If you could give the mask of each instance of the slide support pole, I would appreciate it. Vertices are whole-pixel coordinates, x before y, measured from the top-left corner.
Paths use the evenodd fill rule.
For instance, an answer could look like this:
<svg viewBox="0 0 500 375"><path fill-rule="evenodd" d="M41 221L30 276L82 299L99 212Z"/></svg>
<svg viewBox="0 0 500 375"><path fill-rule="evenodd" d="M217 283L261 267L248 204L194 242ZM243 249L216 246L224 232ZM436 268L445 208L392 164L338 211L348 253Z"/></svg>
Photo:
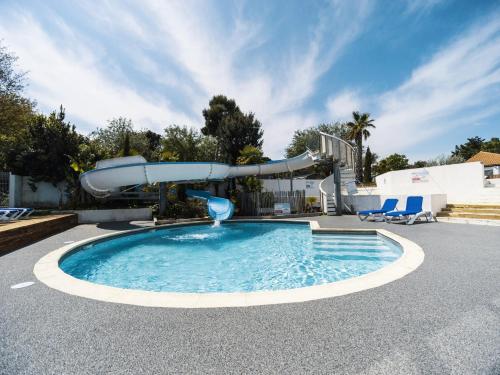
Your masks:
<svg viewBox="0 0 500 375"><path fill-rule="evenodd" d="M167 193L166 189L167 187L167 183L165 182L160 182L159 187L159 216L163 218L166 214L167 204Z"/></svg>
<svg viewBox="0 0 500 375"><path fill-rule="evenodd" d="M340 166L338 161L334 160L333 165L334 182L335 186L335 192L336 216L342 216L343 207L342 205L341 184L341 179Z"/></svg>

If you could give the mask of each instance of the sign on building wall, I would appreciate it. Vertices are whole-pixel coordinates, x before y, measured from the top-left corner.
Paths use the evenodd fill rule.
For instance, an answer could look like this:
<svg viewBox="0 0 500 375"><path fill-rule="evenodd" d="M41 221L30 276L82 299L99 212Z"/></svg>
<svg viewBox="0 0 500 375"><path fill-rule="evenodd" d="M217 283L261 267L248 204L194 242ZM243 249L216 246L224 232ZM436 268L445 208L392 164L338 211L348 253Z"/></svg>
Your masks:
<svg viewBox="0 0 500 375"><path fill-rule="evenodd" d="M428 182L429 180L429 172L424 170L425 171L416 171L411 173L411 179L412 183L419 183Z"/></svg>

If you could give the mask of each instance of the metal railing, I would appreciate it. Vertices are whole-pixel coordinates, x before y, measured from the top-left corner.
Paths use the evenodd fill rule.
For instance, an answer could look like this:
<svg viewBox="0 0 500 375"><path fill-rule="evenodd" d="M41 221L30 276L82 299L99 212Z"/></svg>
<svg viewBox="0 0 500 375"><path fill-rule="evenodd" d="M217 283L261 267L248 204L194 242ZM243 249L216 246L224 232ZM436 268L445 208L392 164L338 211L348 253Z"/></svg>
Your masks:
<svg viewBox="0 0 500 375"><path fill-rule="evenodd" d="M326 133L320 132L320 156L327 158L332 158L336 162L337 162L342 170L346 170L350 169L355 170L356 160L356 149L349 143L336 136ZM344 186L341 181L338 182L334 181L333 174L325 179L320 184L320 199L323 212L327 213L327 207L328 197L331 197L335 202L335 184L339 183ZM350 206L343 202L343 208L347 211L352 211Z"/></svg>
<svg viewBox="0 0 500 375"><path fill-rule="evenodd" d="M255 192L245 193L243 192L238 195L238 201L239 210L238 214L244 216L254 216L273 215L274 211L274 203L290 203L290 208L292 213L301 213L305 212L306 205L305 198L305 190L296 190L292 192L288 191L270 192Z"/></svg>
<svg viewBox="0 0 500 375"><path fill-rule="evenodd" d="M349 143L342 139L330 134L320 132L320 155L324 157L332 157L335 161L339 162L342 167L348 168L355 169L356 157L356 151L354 147Z"/></svg>

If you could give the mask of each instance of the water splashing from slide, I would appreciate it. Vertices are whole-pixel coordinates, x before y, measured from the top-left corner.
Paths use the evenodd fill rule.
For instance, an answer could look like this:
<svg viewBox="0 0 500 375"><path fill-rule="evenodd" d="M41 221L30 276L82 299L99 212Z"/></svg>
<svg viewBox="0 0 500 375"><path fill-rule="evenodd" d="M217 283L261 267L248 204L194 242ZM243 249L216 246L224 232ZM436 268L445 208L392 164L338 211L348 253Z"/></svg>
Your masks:
<svg viewBox="0 0 500 375"><path fill-rule="evenodd" d="M211 226L214 228L220 227L220 220L215 220L213 225Z"/></svg>

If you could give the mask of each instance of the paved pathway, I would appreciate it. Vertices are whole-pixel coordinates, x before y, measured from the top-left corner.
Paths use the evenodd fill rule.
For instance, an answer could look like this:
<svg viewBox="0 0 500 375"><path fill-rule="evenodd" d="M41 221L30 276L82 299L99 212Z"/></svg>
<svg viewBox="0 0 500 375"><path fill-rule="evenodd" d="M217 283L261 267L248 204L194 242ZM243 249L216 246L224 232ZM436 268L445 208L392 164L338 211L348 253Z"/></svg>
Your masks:
<svg viewBox="0 0 500 375"><path fill-rule="evenodd" d="M414 272L401 279L381 287L341 297L296 304L238 308L204 309L174 309L148 308L107 303L71 296L51 289L40 283L21 289L10 289L11 285L27 281L36 281L32 273L33 265L41 256L71 240L76 240L116 230L132 228L129 224L102 226L82 225L22 249L0 257L0 374L152 374L175 373L263 373L394 374L500 374L500 229L496 227L443 223L423 224L411 226L361 223L354 217L320 217L322 227L383 227L409 238L422 246L426 255L424 263Z"/></svg>

